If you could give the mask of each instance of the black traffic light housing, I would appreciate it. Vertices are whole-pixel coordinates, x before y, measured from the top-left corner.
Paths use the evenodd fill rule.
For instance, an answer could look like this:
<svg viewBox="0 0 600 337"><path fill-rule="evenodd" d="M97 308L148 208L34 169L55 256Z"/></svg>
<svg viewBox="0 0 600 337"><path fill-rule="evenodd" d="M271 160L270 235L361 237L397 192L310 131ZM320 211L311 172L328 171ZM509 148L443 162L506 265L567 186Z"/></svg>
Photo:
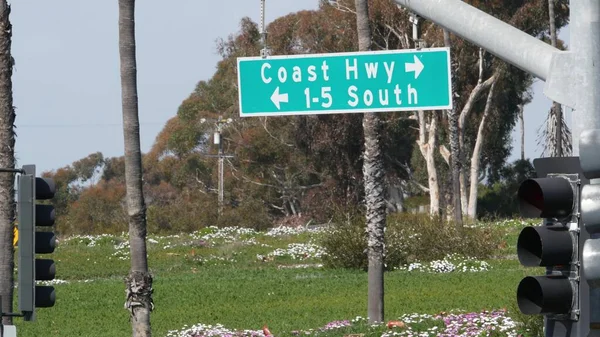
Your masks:
<svg viewBox="0 0 600 337"><path fill-rule="evenodd" d="M521 184L518 193L521 215L530 218L544 218L544 223L540 226L530 226L523 229L518 237L517 246L517 253L520 263L525 266L539 266L546 267L546 276L526 276L520 283L517 290L517 302L520 310L525 314L540 314L569 315L577 313L576 297L577 286L573 284L573 279L578 275L578 266L573 271L572 264L576 259L573 253L577 244L577 235L569 229L578 227L569 225L573 221L578 222L572 215L577 213L575 204L578 199L578 174L553 174L543 178L528 179ZM569 318L577 319L576 314Z"/></svg>
<svg viewBox="0 0 600 337"><path fill-rule="evenodd" d="M55 234L51 231L37 231L35 227L46 227L54 225L55 217L54 206L45 204L39 204L35 201L53 199L55 192L55 185L53 179L35 177L35 165L24 165L22 174L18 177L18 215L19 231L18 276L18 298L19 310L23 313L25 320L31 321L35 319L35 308L53 307L55 300L55 289L51 286L37 286L35 281L47 281L55 279L55 262L50 259L37 259L35 254L48 254L54 252L56 241Z"/></svg>
<svg viewBox="0 0 600 337"><path fill-rule="evenodd" d="M518 195L522 217L540 218L541 224L537 226L526 227L520 233L517 244L517 254L522 265L545 267L545 275L525 277L520 283L517 290L517 302L520 310L525 314L544 314L544 330L546 336L585 336L590 330L590 320L589 303L590 289L587 283L582 281L584 274L581 263L584 245L590 237L588 232L583 229L583 221L581 215L584 186L589 184L589 180L584 174L578 157L555 157L553 158L538 158L533 161L537 178L524 181L519 188Z"/></svg>
<svg viewBox="0 0 600 337"><path fill-rule="evenodd" d="M556 327L552 322L561 321L564 326L571 326L580 319L580 276L581 272L580 257L580 187L588 181L580 174L581 168L577 157L535 159L534 163L538 177L526 180L519 186L518 194L521 216L528 218L542 218L542 224L538 226L530 226L522 229L517 242L517 255L522 266L545 267L547 272L541 276L527 276L519 283L517 291L517 302L520 310L525 314L544 314L546 319L546 327Z"/></svg>

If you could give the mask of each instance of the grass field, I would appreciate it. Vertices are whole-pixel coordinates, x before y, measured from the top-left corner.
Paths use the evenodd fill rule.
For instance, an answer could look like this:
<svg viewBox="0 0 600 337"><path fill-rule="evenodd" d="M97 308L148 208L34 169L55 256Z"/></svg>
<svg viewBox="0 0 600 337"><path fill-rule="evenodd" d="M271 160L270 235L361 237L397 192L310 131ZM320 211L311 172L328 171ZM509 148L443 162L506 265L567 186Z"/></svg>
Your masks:
<svg viewBox="0 0 600 337"><path fill-rule="evenodd" d="M507 245L497 249L498 259L486 261L488 265L473 260L467 263L474 271L462 272L462 266L451 272L438 272L452 266L447 262L439 262L431 267L437 271L422 271L415 265L385 274L385 320L400 320L410 326L400 330L388 330L384 325L370 326L365 321L367 302L367 276L365 272L323 269L319 256L324 253L319 245L320 231L281 230L259 233L250 230L234 228L208 228L197 233L158 237L150 236L148 242L149 265L154 276L154 295L155 309L151 317L153 336L195 336L184 330L200 323L211 326L196 326L198 336L225 335L247 330L246 335L257 335L266 324L275 336L291 336L301 334L340 336L351 333L363 333L374 336L407 335L421 331L423 336L434 336L444 329L444 321L434 317L442 312L464 314L460 316L444 316L445 320L469 320L468 312L478 312L480 326L487 318L495 328L494 335L512 335L518 327L507 328L509 333L498 331L503 324L510 327L517 284L523 276L532 272L521 267L514 256L516 237L523 223L503 223L494 226L503 226ZM52 308L38 310L36 322L22 322L21 318L15 320L20 336L131 336L128 312L123 307L125 297L123 277L127 274L129 266L127 236L105 236L73 237L61 240L54 258L57 262L56 305Z"/></svg>

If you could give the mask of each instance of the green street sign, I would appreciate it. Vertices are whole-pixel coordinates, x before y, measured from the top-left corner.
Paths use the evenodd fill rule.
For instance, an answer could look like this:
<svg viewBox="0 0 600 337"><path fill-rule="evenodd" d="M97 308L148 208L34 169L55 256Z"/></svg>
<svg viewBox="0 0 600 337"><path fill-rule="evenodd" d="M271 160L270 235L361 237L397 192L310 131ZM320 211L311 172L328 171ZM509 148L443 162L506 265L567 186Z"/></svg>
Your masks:
<svg viewBox="0 0 600 337"><path fill-rule="evenodd" d="M320 54L238 58L238 82L240 113L241 117L317 114L350 113L393 111L438 110L452 108L450 65L450 55L448 47L416 50L391 50L387 51Z"/></svg>

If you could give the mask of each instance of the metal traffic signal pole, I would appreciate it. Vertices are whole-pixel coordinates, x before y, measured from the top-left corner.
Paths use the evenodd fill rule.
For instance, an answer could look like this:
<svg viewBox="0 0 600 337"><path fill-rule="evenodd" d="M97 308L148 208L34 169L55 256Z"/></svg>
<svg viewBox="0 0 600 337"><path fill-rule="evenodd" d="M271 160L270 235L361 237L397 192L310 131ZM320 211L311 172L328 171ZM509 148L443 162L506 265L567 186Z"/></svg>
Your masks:
<svg viewBox="0 0 600 337"><path fill-rule="evenodd" d="M574 156L580 152L577 146L581 132L586 129L600 129L600 73L594 64L600 65L600 2L596 0L570 0L570 31L571 51L561 51L474 7L460 0L393 0L399 5L439 25L523 70L545 81L544 93L548 98L574 109L573 118L573 145ZM596 144L600 145L600 138Z"/></svg>
<svg viewBox="0 0 600 337"><path fill-rule="evenodd" d="M428 19L461 37L485 49L489 52L543 80L547 79L550 73L551 63L553 54L559 50L472 6L460 0L395 0L396 3L408 9L422 17Z"/></svg>
<svg viewBox="0 0 600 337"><path fill-rule="evenodd" d="M545 329L546 336L568 336L573 337L600 336L600 68L600 0L570 0L570 51L561 51L475 8L460 0L393 0L399 5L439 25L495 55L501 59L545 81L544 94L552 100L574 109L572 122L573 154L579 157L582 173L591 182L583 187L581 193L581 224L579 228L579 253L583 271L578 294L581 311L578 323L570 330Z"/></svg>

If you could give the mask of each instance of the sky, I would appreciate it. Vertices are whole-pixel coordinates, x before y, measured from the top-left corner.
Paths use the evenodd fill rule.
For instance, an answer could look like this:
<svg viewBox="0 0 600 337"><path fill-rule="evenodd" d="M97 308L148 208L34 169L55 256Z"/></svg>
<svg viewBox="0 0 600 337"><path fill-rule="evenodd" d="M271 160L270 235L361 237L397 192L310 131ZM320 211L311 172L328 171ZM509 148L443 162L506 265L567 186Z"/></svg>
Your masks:
<svg viewBox="0 0 600 337"><path fill-rule="evenodd" d="M17 132L16 150L17 166L35 163L38 172L58 169L99 150L106 157L120 156L124 154L118 46L118 1L85 1L77 0L49 1L19 0L12 3L11 21L13 25L13 39L12 52L16 64L13 76L13 90ZM136 2L136 25L139 109L142 151L147 152L152 146L156 137L167 121L175 115L180 104L193 90L198 82L212 77L220 57L216 51L216 41L238 31L240 20L246 16L258 23L260 16L260 0L181 0L169 1L146 0ZM525 108L526 156L533 159L542 151L536 144L537 129L543 123L551 103L542 93L543 82L538 81L534 86L534 101ZM318 0L266 0L266 19L267 23L283 15L300 10L317 8ZM518 124L513 134L513 154L509 160L517 159L520 154ZM560 34L561 39L567 37L566 31Z"/></svg>
<svg viewBox="0 0 600 337"><path fill-rule="evenodd" d="M525 106L524 113L525 135L525 154L526 158L533 159L539 157L542 153L543 148L538 145L538 136L540 132L539 128L545 126L546 118L553 102L543 94L544 82L538 79L534 79L534 83L532 87L533 99L531 103ZM520 132L520 126L518 122L512 133L512 144L513 150L509 159L509 163L520 158L521 149ZM558 35L559 39L563 40L568 48L569 42L569 27L567 26L560 31ZM572 124L571 121L572 115L571 108L563 107L564 117L568 127L570 128Z"/></svg>

